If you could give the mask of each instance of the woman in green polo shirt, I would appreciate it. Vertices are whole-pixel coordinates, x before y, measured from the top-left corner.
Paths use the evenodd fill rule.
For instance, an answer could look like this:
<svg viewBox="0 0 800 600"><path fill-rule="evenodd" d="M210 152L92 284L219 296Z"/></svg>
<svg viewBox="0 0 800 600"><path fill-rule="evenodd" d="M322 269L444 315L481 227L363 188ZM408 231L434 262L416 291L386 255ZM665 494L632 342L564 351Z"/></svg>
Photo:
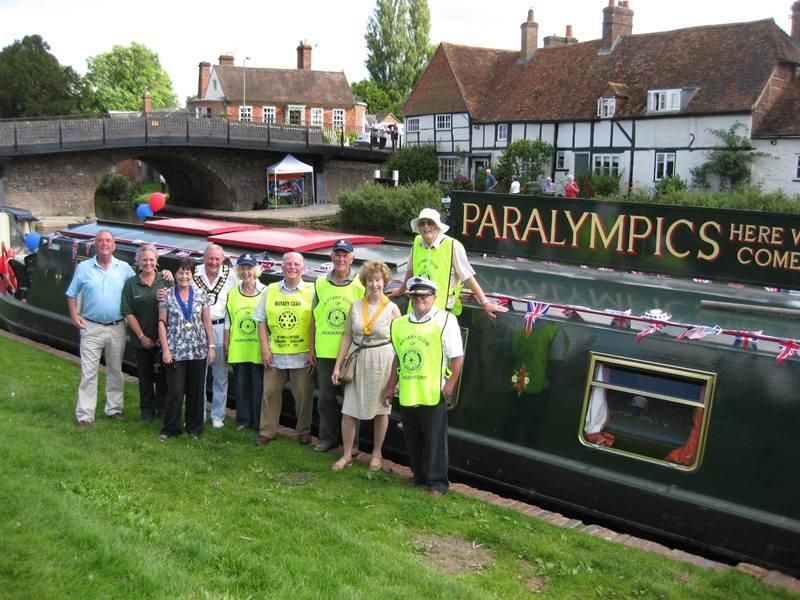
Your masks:
<svg viewBox="0 0 800 600"><path fill-rule="evenodd" d="M260 300L264 287L259 281L260 269L255 258L249 254L242 254L236 264L237 275L240 281L240 285L230 290L227 299L224 336L224 347L228 364L232 365L236 391L236 430L241 431L247 428L258 430L263 389L263 365L257 326L252 316Z"/></svg>
<svg viewBox="0 0 800 600"><path fill-rule="evenodd" d="M149 423L163 412L166 393L166 383L165 374L161 364L161 350L158 334L158 305L157 294L158 290L171 286L156 269L158 256L156 248L149 244L141 244L134 257L139 271L125 282L122 293L120 310L127 322L130 334L130 343L134 350L137 366L140 397L140 412L142 421Z"/></svg>

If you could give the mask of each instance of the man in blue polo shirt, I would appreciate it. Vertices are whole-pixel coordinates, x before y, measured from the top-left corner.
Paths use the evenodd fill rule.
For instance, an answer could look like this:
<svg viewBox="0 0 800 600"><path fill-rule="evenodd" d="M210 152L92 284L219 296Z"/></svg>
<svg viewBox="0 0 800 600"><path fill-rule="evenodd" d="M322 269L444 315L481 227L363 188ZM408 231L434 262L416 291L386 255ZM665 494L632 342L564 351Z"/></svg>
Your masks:
<svg viewBox="0 0 800 600"><path fill-rule="evenodd" d="M106 397L105 414L113 420L122 420L123 398L122 356L125 344L125 322L120 310L122 290L126 280L135 274L130 265L113 257L115 241L111 231L101 230L96 233L94 244L97 255L79 264L66 293L70 316L75 325L80 331L81 378L76 409L76 417L80 428L87 428L94 420L97 401L97 375L101 356L105 351L106 363ZM78 311L78 296L82 297Z"/></svg>

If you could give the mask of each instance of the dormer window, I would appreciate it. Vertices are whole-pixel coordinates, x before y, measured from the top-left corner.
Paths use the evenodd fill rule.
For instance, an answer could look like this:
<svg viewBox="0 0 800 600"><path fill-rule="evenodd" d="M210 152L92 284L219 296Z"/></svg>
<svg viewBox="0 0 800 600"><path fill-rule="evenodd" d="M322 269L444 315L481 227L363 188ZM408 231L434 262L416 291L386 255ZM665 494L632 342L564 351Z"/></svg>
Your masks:
<svg viewBox="0 0 800 600"><path fill-rule="evenodd" d="M671 90L654 90L648 92L648 112L668 112L679 111L681 107L681 89L673 89Z"/></svg>
<svg viewBox="0 0 800 600"><path fill-rule="evenodd" d="M610 118L614 116L616 107L616 100L615 96L610 98L602 98L598 99L597 106L597 116L601 118Z"/></svg>

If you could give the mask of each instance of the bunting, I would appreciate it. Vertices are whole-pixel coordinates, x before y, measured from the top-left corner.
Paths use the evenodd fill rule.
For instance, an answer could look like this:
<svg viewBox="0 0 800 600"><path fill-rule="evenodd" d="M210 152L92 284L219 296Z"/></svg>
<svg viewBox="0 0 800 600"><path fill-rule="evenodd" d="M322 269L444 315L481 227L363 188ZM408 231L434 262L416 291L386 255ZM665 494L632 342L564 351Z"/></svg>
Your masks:
<svg viewBox="0 0 800 600"><path fill-rule="evenodd" d="M533 302L529 301L527 304L528 311L524 317L526 325L525 330L526 337L530 336L533 327L537 319L547 313L551 305L549 303L537 302Z"/></svg>
<svg viewBox="0 0 800 600"><path fill-rule="evenodd" d="M732 345L743 349L754 350L758 350L758 338L753 336L761 335L764 331L758 331L756 332L738 332L736 335Z"/></svg>
<svg viewBox="0 0 800 600"><path fill-rule="evenodd" d="M645 336L654 334L662 332L665 328L665 324L660 322L652 322L646 329L640 332L636 336L636 342L638 342Z"/></svg>
<svg viewBox="0 0 800 600"><path fill-rule="evenodd" d="M694 340L700 339L712 335L718 335L723 331L717 324L713 327L703 326L695 326L691 327L676 337L677 340L681 340L685 339Z"/></svg>
<svg viewBox="0 0 800 600"><path fill-rule="evenodd" d="M789 340L779 346L779 353L776 358L776 366L780 365L786 358L798 356L800 352L800 342L796 341Z"/></svg>

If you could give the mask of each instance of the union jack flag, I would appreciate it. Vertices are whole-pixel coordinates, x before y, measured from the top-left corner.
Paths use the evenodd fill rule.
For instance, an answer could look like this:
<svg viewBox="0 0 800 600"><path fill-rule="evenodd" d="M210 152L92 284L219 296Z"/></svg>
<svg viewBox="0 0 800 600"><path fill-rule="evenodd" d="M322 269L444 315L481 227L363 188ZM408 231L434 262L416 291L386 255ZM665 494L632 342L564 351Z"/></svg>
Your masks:
<svg viewBox="0 0 800 600"><path fill-rule="evenodd" d="M666 324L658 322L652 322L646 329L638 333L636 337L636 342L638 342L645 336L662 332Z"/></svg>
<svg viewBox="0 0 800 600"><path fill-rule="evenodd" d="M532 331L533 326L538 318L548 312L551 306L549 303L537 302L529 302L527 304L528 311L524 317L526 325L525 330L526 337L529 337Z"/></svg>
<svg viewBox="0 0 800 600"><path fill-rule="evenodd" d="M758 338L753 336L752 334L759 335L763 332L761 331L755 332L740 332L735 337L733 344L734 347L739 347L743 349L756 350L758 349Z"/></svg>
<svg viewBox="0 0 800 600"><path fill-rule="evenodd" d="M611 312L617 315L612 318L610 325L615 327L622 328L630 328L631 320L629 317L631 313L631 309L624 311L612 311L608 310L605 312Z"/></svg>
<svg viewBox="0 0 800 600"><path fill-rule="evenodd" d="M776 358L776 366L780 365L786 358L797 356L800 354L800 342L796 341L787 341L786 343L779 346L779 353Z"/></svg>
<svg viewBox="0 0 800 600"><path fill-rule="evenodd" d="M692 340L701 339L710 335L719 335L722 330L719 326L710 327L706 326L695 326L688 329L676 337L677 340L688 339Z"/></svg>
<svg viewBox="0 0 800 600"><path fill-rule="evenodd" d="M582 316L581 316L577 310L573 309L567 309L563 311L563 317L567 319L576 320L583 320Z"/></svg>

